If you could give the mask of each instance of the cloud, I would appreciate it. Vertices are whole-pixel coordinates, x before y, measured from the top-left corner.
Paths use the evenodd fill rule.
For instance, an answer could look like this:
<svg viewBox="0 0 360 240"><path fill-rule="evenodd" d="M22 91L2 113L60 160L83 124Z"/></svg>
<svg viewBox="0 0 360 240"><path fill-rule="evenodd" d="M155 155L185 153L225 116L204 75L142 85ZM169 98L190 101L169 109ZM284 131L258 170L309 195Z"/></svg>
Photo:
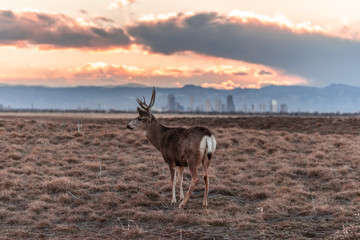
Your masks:
<svg viewBox="0 0 360 240"><path fill-rule="evenodd" d="M79 12L83 14L88 15L88 12L86 10L82 9L80 9Z"/></svg>
<svg viewBox="0 0 360 240"><path fill-rule="evenodd" d="M100 16L95 17L95 20L100 21L101 21L109 23L114 23L114 19L113 21L112 19Z"/></svg>
<svg viewBox="0 0 360 240"><path fill-rule="evenodd" d="M145 74L145 69L140 68L135 66L120 65L104 63L105 62L89 62L70 71L72 76L88 78L95 78L93 79L100 78L121 78L131 76L144 76Z"/></svg>
<svg viewBox="0 0 360 240"><path fill-rule="evenodd" d="M257 74L262 75L272 75L273 73L269 71L263 70L262 70Z"/></svg>
<svg viewBox="0 0 360 240"><path fill-rule="evenodd" d="M132 4L136 2L136 0L120 0L116 1L110 4L108 8L111 9L116 9L125 7Z"/></svg>
<svg viewBox="0 0 360 240"><path fill-rule="evenodd" d="M224 81L218 84L219 83L203 83L201 86L205 88L212 88L223 89L230 90L236 88L241 88L242 86L243 85L239 83L235 83L235 82L231 80L226 80L228 81Z"/></svg>
<svg viewBox="0 0 360 240"><path fill-rule="evenodd" d="M23 72L23 69L11 69L1 72L0 77L0 82L10 84L19 84L23 83L39 85L64 86L95 85L118 85L130 83L137 83L151 86L174 87L183 86L187 84L193 84L222 89L231 89L239 87L246 88L258 88L269 84L284 85L303 84L305 80L298 78L290 77L262 66L248 65L239 65L235 66L227 65L214 65L203 68L197 68L186 66L174 67L168 66L166 67L152 66L143 67L131 65L122 65L103 62L89 62L79 66L67 68L45 68L35 67ZM273 75L263 77L257 73L262 69L265 71L272 71ZM238 75L238 72L247 73Z"/></svg>
<svg viewBox="0 0 360 240"><path fill-rule="evenodd" d="M5 45L23 47L30 45L38 45L40 49L69 49L74 48L79 49L102 50L106 50L114 48L127 48L131 43L130 39L126 34L122 28L110 27L105 28L98 25L93 22L80 18L76 19L70 17L64 14L37 12L38 11L22 11L0 10L0 45ZM101 18L100 21L110 21L110 19Z"/></svg>
<svg viewBox="0 0 360 240"><path fill-rule="evenodd" d="M298 76L308 79L312 85L322 86L334 82L339 82L358 85L358 69L360 65L360 42L356 40L337 36L328 29L317 26L313 26L309 23L295 24L283 17L263 17L253 14L248 14L244 16L238 12L234 12L226 16L213 12L207 13L178 14L159 19L154 17L149 21L140 21L132 26L128 26L127 31L135 40L139 44L143 44L149 51L169 55L180 52L187 51L218 57L248 62L284 70L286 74Z"/></svg>
<svg viewBox="0 0 360 240"><path fill-rule="evenodd" d="M245 76L249 74L245 72L244 72L235 72L234 75L241 76Z"/></svg>

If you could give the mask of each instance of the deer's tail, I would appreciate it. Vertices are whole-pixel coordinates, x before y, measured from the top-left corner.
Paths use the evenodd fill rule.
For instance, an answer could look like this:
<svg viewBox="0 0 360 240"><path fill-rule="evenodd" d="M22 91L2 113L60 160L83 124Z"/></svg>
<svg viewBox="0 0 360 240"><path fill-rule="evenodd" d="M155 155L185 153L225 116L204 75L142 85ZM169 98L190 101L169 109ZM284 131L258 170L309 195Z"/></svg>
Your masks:
<svg viewBox="0 0 360 240"><path fill-rule="evenodd" d="M207 136L206 137L206 144L207 152L207 156L209 160L211 159L213 154L215 153L216 145L216 140L214 136L214 135L209 136L211 137Z"/></svg>

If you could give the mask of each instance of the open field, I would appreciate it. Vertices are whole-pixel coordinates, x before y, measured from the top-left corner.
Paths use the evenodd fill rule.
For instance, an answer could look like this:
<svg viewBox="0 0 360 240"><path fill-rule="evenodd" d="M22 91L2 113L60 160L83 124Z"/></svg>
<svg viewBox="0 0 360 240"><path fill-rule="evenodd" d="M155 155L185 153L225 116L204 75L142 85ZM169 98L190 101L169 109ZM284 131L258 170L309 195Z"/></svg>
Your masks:
<svg viewBox="0 0 360 240"><path fill-rule="evenodd" d="M97 117L24 115L0 116L0 239L175 239L360 239L360 118L280 117L164 117L159 121L166 125L175 126L205 125L213 130L218 142L218 147L209 169L210 183L209 210L202 209L204 182L200 181L184 210L170 205L171 197L170 174L159 152L150 145L141 132L128 131L126 125L130 119L119 117ZM190 173L185 169L184 181L186 191L190 182Z"/></svg>

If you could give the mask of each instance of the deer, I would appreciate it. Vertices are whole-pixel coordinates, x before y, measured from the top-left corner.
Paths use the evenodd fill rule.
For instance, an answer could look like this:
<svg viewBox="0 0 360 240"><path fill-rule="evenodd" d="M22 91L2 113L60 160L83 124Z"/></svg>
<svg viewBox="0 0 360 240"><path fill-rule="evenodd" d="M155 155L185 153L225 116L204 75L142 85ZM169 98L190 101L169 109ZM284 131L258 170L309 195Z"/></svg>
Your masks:
<svg viewBox="0 0 360 240"><path fill-rule="evenodd" d="M154 104L156 92L153 86L151 99L149 104L147 104L144 96L142 101L138 97L136 100L140 107L137 108L139 116L130 122L126 127L131 130L140 130L144 131L145 136L148 140L156 149L160 151L164 160L168 165L170 171L171 179L172 195L171 206L177 203L175 189L176 185L177 171L179 176L180 200L179 208L185 208L189 198L199 181L198 168L202 166L205 185L203 204L204 209L208 207L207 199L209 191L209 182L208 169L216 149L216 140L214 135L208 128L201 126L196 126L187 128L179 127L169 127L160 123L150 111ZM191 175L191 183L185 197L183 190L183 175L185 167L188 167Z"/></svg>

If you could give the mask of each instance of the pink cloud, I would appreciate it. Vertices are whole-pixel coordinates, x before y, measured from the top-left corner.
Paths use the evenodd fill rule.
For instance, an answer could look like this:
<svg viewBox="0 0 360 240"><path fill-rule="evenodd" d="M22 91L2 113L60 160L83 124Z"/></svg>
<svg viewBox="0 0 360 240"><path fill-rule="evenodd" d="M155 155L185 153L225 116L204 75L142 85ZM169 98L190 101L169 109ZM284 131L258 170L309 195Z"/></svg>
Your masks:
<svg viewBox="0 0 360 240"><path fill-rule="evenodd" d="M80 49L103 50L115 48L126 48L130 46L131 42L123 29L114 27L109 27L105 28L97 25L93 22L80 18L76 19L64 14L39 12L37 11L22 11L0 10L0 45L23 47L30 45L37 45L41 49L45 50L52 49L69 49L73 48ZM101 21L109 21L111 19L101 18Z"/></svg>
<svg viewBox="0 0 360 240"><path fill-rule="evenodd" d="M59 86L65 86L69 85L73 86L82 85L118 85L130 83L135 83L167 87L177 87L192 84L221 89L246 88L259 88L268 84L284 85L303 84L307 82L300 78L287 76L273 69L269 69L262 66L242 66L216 65L203 69L191 68L186 66L180 67L149 67L145 68L136 66L111 64L103 62L90 62L83 65L66 69L33 69L25 71L14 71L10 73L0 75L0 81L4 83L15 84L22 82L26 82L29 84L43 84L47 81L47 85L57 84ZM274 73L271 75L258 75L261 70ZM240 71L245 74L236 74Z"/></svg>

